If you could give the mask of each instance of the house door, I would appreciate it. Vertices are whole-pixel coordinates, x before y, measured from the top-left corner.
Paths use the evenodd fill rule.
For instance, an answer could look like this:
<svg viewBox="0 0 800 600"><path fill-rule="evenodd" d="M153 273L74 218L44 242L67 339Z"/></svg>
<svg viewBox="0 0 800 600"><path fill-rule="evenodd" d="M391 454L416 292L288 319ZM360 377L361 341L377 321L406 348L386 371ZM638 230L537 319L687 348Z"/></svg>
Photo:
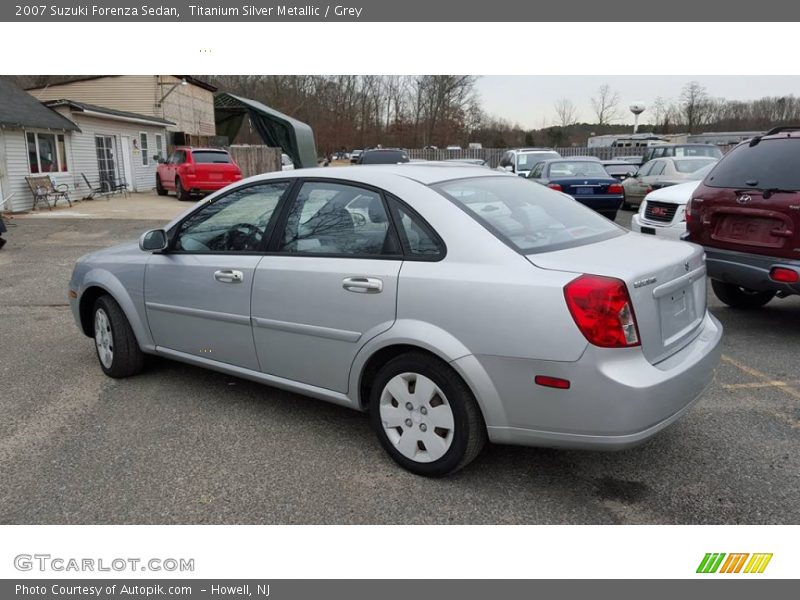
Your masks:
<svg viewBox="0 0 800 600"><path fill-rule="evenodd" d="M96 150L98 165L99 180L105 191L110 191L113 187L117 180L116 147L114 136L106 136L98 135L96 138Z"/></svg>
<svg viewBox="0 0 800 600"><path fill-rule="evenodd" d="M128 191L136 191L135 184L135 180L131 155L131 140L129 136L121 136L121 146L124 175Z"/></svg>

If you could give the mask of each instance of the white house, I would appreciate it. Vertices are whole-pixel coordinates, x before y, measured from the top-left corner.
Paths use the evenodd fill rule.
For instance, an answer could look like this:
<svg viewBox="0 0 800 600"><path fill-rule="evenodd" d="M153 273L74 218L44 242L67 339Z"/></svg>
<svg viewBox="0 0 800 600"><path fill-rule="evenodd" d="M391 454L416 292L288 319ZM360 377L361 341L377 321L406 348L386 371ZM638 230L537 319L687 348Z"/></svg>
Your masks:
<svg viewBox="0 0 800 600"><path fill-rule="evenodd" d="M167 156L167 129L175 124L162 118L121 111L67 99L49 101L44 104L6 80L0 79L0 199L13 195L6 208L16 212L31 209L33 198L25 176L48 174L56 185L67 184L72 199L88 196L89 190L84 175L92 187L100 187L104 181L116 183L125 182L130 191L148 191L154 188L158 159Z"/></svg>
<svg viewBox="0 0 800 600"><path fill-rule="evenodd" d="M124 180L129 190L140 192L154 189L158 158L166 158L167 148L167 127L175 124L164 119L116 110L67 99L44 102L45 106L54 110L76 124L80 130L70 136L69 151L73 166L72 170L75 190L81 195L87 192L82 173L94 184L102 181L119 182Z"/></svg>

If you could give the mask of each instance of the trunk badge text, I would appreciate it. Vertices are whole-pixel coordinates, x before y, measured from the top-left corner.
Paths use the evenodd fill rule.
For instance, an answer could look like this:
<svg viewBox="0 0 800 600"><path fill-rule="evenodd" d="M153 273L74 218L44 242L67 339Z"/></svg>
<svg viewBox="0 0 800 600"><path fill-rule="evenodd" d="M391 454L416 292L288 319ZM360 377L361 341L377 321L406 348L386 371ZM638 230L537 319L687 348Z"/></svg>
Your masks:
<svg viewBox="0 0 800 600"><path fill-rule="evenodd" d="M750 202L751 200L751 196L745 194L741 196L737 197L736 201L740 204L746 204Z"/></svg>
<svg viewBox="0 0 800 600"><path fill-rule="evenodd" d="M653 277L642 279L634 282L633 284L634 288L640 288L649 285L651 285L657 282L657 278Z"/></svg>

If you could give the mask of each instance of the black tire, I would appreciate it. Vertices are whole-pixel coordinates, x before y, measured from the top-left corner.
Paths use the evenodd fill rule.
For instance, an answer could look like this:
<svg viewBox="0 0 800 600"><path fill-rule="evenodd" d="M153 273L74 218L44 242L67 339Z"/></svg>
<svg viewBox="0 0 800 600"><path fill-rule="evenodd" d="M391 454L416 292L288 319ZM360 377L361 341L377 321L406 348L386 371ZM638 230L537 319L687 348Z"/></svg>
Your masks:
<svg viewBox="0 0 800 600"><path fill-rule="evenodd" d="M370 420L380 442L388 454L403 468L418 475L429 477L442 477L453 473L464 467L477 457L487 440L486 426L478 404L471 390L459 375L444 362L427 354L419 352L411 352L399 356L391 360L377 373L371 389L370 400ZM381 420L380 403L384 388L394 376L410 373L421 375L433 381L445 395L453 416L452 440L449 448L439 459L432 462L418 462L403 455L389 438Z"/></svg>
<svg viewBox="0 0 800 600"><path fill-rule="evenodd" d="M142 371L145 361L145 357L140 348L126 316L116 301L111 296L105 295L97 299L93 308L93 333L96 337L95 325L98 310L104 311L110 326L111 338L113 342L113 356L109 365L104 364L97 342L94 344L100 365L104 373L113 378L123 378L135 375Z"/></svg>
<svg viewBox="0 0 800 600"><path fill-rule="evenodd" d="M188 201L192 199L190 193L183 188L180 177L177 177L175 183L176 195L179 201Z"/></svg>
<svg viewBox="0 0 800 600"><path fill-rule="evenodd" d="M735 284L715 280L711 280L713 290L718 299L732 308L743 309L753 309L762 307L772 300L777 292L769 291L759 292L742 287Z"/></svg>
<svg viewBox="0 0 800 600"><path fill-rule="evenodd" d="M168 193L166 189L164 188L158 175L156 175L156 191L159 196L166 196Z"/></svg>

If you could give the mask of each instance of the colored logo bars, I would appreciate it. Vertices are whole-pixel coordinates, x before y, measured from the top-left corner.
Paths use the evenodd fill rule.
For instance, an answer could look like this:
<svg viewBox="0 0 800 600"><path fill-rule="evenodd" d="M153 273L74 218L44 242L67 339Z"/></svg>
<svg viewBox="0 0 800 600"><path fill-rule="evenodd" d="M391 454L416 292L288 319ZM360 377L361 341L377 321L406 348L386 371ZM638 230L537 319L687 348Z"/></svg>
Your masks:
<svg viewBox="0 0 800 600"><path fill-rule="evenodd" d="M733 553L729 554L721 553L706 553L696 570L697 573L763 573L770 561L773 555L772 553Z"/></svg>

